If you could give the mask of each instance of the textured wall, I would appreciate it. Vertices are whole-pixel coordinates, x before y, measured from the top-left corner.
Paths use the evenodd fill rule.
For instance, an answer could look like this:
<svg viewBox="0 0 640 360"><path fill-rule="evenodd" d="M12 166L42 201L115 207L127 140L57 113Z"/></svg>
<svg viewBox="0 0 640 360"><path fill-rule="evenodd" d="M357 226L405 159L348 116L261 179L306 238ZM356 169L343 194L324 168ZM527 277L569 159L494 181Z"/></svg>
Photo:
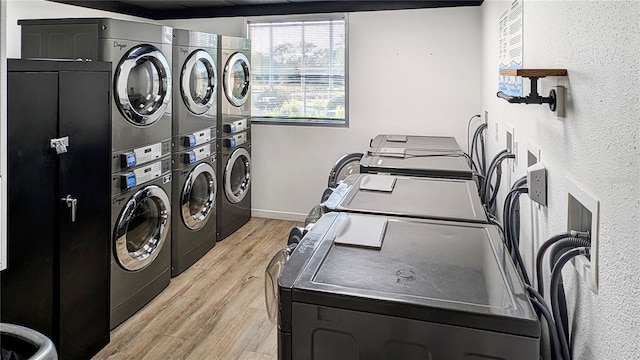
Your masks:
<svg viewBox="0 0 640 360"><path fill-rule="evenodd" d="M551 235L565 230L567 219L566 176L570 176L600 200L600 250L599 294L592 293L569 264L564 272L574 337L574 359L636 359L640 357L640 347L637 338L640 333L640 241L639 234L640 164L638 143L640 134L639 86L640 82L640 1L524 1L524 68L568 68L569 76L565 78L555 77L541 79L542 93L547 95L550 86L559 84L567 87L567 113L565 119L558 119L546 106L509 104L495 96L497 89L498 17L511 3L506 1L485 1L482 7L483 58L482 97L483 110L489 111L489 155L505 147L504 130L507 123L514 127L516 139L519 143L519 164L513 178L525 175L526 149L529 140L541 148L541 160L548 169L549 207L539 209L523 202L523 249L530 264L533 258L531 250ZM498 143L493 137L497 120L500 135ZM532 226L530 219L539 219L539 224Z"/></svg>

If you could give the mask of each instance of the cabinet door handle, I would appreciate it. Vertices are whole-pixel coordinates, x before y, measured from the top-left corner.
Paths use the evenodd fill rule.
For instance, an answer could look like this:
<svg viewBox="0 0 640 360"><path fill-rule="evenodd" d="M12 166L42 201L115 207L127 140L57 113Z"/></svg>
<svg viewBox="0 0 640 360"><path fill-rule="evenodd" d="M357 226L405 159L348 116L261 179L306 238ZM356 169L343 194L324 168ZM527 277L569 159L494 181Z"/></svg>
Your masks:
<svg viewBox="0 0 640 360"><path fill-rule="evenodd" d="M75 223L77 211L77 206L78 200L70 195L68 195L64 198L61 198L61 201L67 205L67 207L71 209L71 221Z"/></svg>

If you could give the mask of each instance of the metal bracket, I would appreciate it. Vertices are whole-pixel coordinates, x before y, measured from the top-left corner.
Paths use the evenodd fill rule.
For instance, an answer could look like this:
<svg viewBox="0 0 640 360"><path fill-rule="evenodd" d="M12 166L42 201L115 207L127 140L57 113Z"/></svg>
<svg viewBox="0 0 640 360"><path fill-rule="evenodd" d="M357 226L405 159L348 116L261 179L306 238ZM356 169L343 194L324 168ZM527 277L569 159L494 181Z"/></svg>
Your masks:
<svg viewBox="0 0 640 360"><path fill-rule="evenodd" d="M537 89L537 83L538 77L529 77L531 84L531 90L529 95L525 97L521 97L511 96L506 94L501 91L497 92L497 97L507 100L509 103L532 104L541 104L548 103L551 111L556 111L556 94L555 90L551 90L548 97L544 97L539 95Z"/></svg>

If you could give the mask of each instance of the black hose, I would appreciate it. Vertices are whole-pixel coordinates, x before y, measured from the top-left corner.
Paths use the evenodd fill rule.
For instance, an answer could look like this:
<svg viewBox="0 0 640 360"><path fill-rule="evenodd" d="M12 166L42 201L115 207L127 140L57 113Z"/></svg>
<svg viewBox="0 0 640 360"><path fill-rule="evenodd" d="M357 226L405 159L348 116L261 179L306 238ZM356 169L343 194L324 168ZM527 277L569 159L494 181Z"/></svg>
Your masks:
<svg viewBox="0 0 640 360"><path fill-rule="evenodd" d="M562 356L559 341L559 339L555 323L550 310L543 297L532 287L528 285L525 285L526 289L530 295L532 304L537 307L539 311L545 318L549 332L550 344L552 355L553 360L562 360Z"/></svg>
<svg viewBox="0 0 640 360"><path fill-rule="evenodd" d="M503 155L508 153L508 149L503 149L505 150L500 151L491 161L486 173L485 174L485 185L483 202L485 205L489 202L487 197L490 193L491 181L492 169L497 161L498 158Z"/></svg>
<svg viewBox="0 0 640 360"><path fill-rule="evenodd" d="M479 125L474 134L473 142L471 151L474 152L470 155L473 161L474 155L478 160L478 166L484 174L483 158L480 157L480 150L481 150L484 158L484 139L483 132L487 127L487 123L482 123L484 124ZM478 151L478 138L481 142L481 149Z"/></svg>
<svg viewBox="0 0 640 360"><path fill-rule="evenodd" d="M482 154L481 163L481 168L483 172L486 170L486 162L485 145L484 134L481 133L480 138Z"/></svg>
<svg viewBox="0 0 640 360"><path fill-rule="evenodd" d="M561 240L556 243L550 251L549 256L549 261L550 269L552 269L554 265L562 255L573 248L582 247L590 247L590 241L586 239L572 237ZM565 337L569 337L568 330L568 313L563 283L562 275L560 275L558 287L558 293L560 318L555 321L561 321L564 329L565 329Z"/></svg>
<svg viewBox="0 0 640 360"><path fill-rule="evenodd" d="M551 297L551 302L554 319L560 319L560 310L558 304L558 286L562 270L565 264L571 259L579 255L587 255L591 252L589 247L580 247L568 251L561 256L555 264L552 271L550 287ZM569 341L567 336L565 336L563 325L561 321L555 321L556 326L564 359L571 360Z"/></svg>
<svg viewBox="0 0 640 360"><path fill-rule="evenodd" d="M486 178L485 191L488 187L487 184L491 184L491 179L496 168L501 165L503 160L509 158L515 158L515 155L511 153L507 150L503 150L499 155L495 157L490 166L487 173ZM493 190L493 194L489 191L485 192L485 196L486 200L485 204L488 208L492 208L492 204L494 203L498 193L500 185L500 179L501 173L497 175L497 180Z"/></svg>
<svg viewBox="0 0 640 360"><path fill-rule="evenodd" d="M550 246L554 244L558 241L567 238L571 238L572 234L568 232L564 232L553 236L543 243L539 249L536 258L536 271L538 291L540 294L544 296L544 284L542 264L543 258L546 251Z"/></svg>

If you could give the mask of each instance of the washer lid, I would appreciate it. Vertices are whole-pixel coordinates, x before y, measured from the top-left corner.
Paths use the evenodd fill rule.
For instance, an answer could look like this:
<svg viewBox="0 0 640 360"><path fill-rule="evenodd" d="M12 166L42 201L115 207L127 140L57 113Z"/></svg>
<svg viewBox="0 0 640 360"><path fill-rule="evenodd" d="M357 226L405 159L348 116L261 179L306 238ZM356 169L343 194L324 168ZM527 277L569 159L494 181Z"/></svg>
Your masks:
<svg viewBox="0 0 640 360"><path fill-rule="evenodd" d="M466 158L454 152L435 152L431 150L413 150L402 147L405 151L401 154L388 151L384 153L373 150L366 152L360 162L361 173L387 173L397 175L422 176L440 178L465 179L473 179L473 172Z"/></svg>
<svg viewBox="0 0 640 360"><path fill-rule="evenodd" d="M414 150L431 150L435 152L456 152L462 155L462 150L454 137L436 136L426 136L400 135L384 134L382 135L377 135L371 142L370 146L371 150L374 150L385 147L389 148L398 147Z"/></svg>
<svg viewBox="0 0 640 360"><path fill-rule="evenodd" d="M309 258L300 268L293 286L293 301L381 314L533 337L540 337L540 325L509 255L501 240L496 228L492 225L443 222L432 220L389 218L380 235L367 232L367 236L379 237L382 233L382 245L379 250L335 243L335 239L352 230L357 232L359 222L368 222L376 216L344 213L331 213L324 216L310 232L322 238L315 252L299 255L297 249L291 257Z"/></svg>
<svg viewBox="0 0 640 360"><path fill-rule="evenodd" d="M372 174L355 174L346 178L330 196L325 205L330 211L341 211L435 219L483 223L489 222L478 194L477 188L474 182L470 180L406 177ZM393 179L393 186L385 187L383 191L369 185L379 180L385 180L388 185Z"/></svg>

